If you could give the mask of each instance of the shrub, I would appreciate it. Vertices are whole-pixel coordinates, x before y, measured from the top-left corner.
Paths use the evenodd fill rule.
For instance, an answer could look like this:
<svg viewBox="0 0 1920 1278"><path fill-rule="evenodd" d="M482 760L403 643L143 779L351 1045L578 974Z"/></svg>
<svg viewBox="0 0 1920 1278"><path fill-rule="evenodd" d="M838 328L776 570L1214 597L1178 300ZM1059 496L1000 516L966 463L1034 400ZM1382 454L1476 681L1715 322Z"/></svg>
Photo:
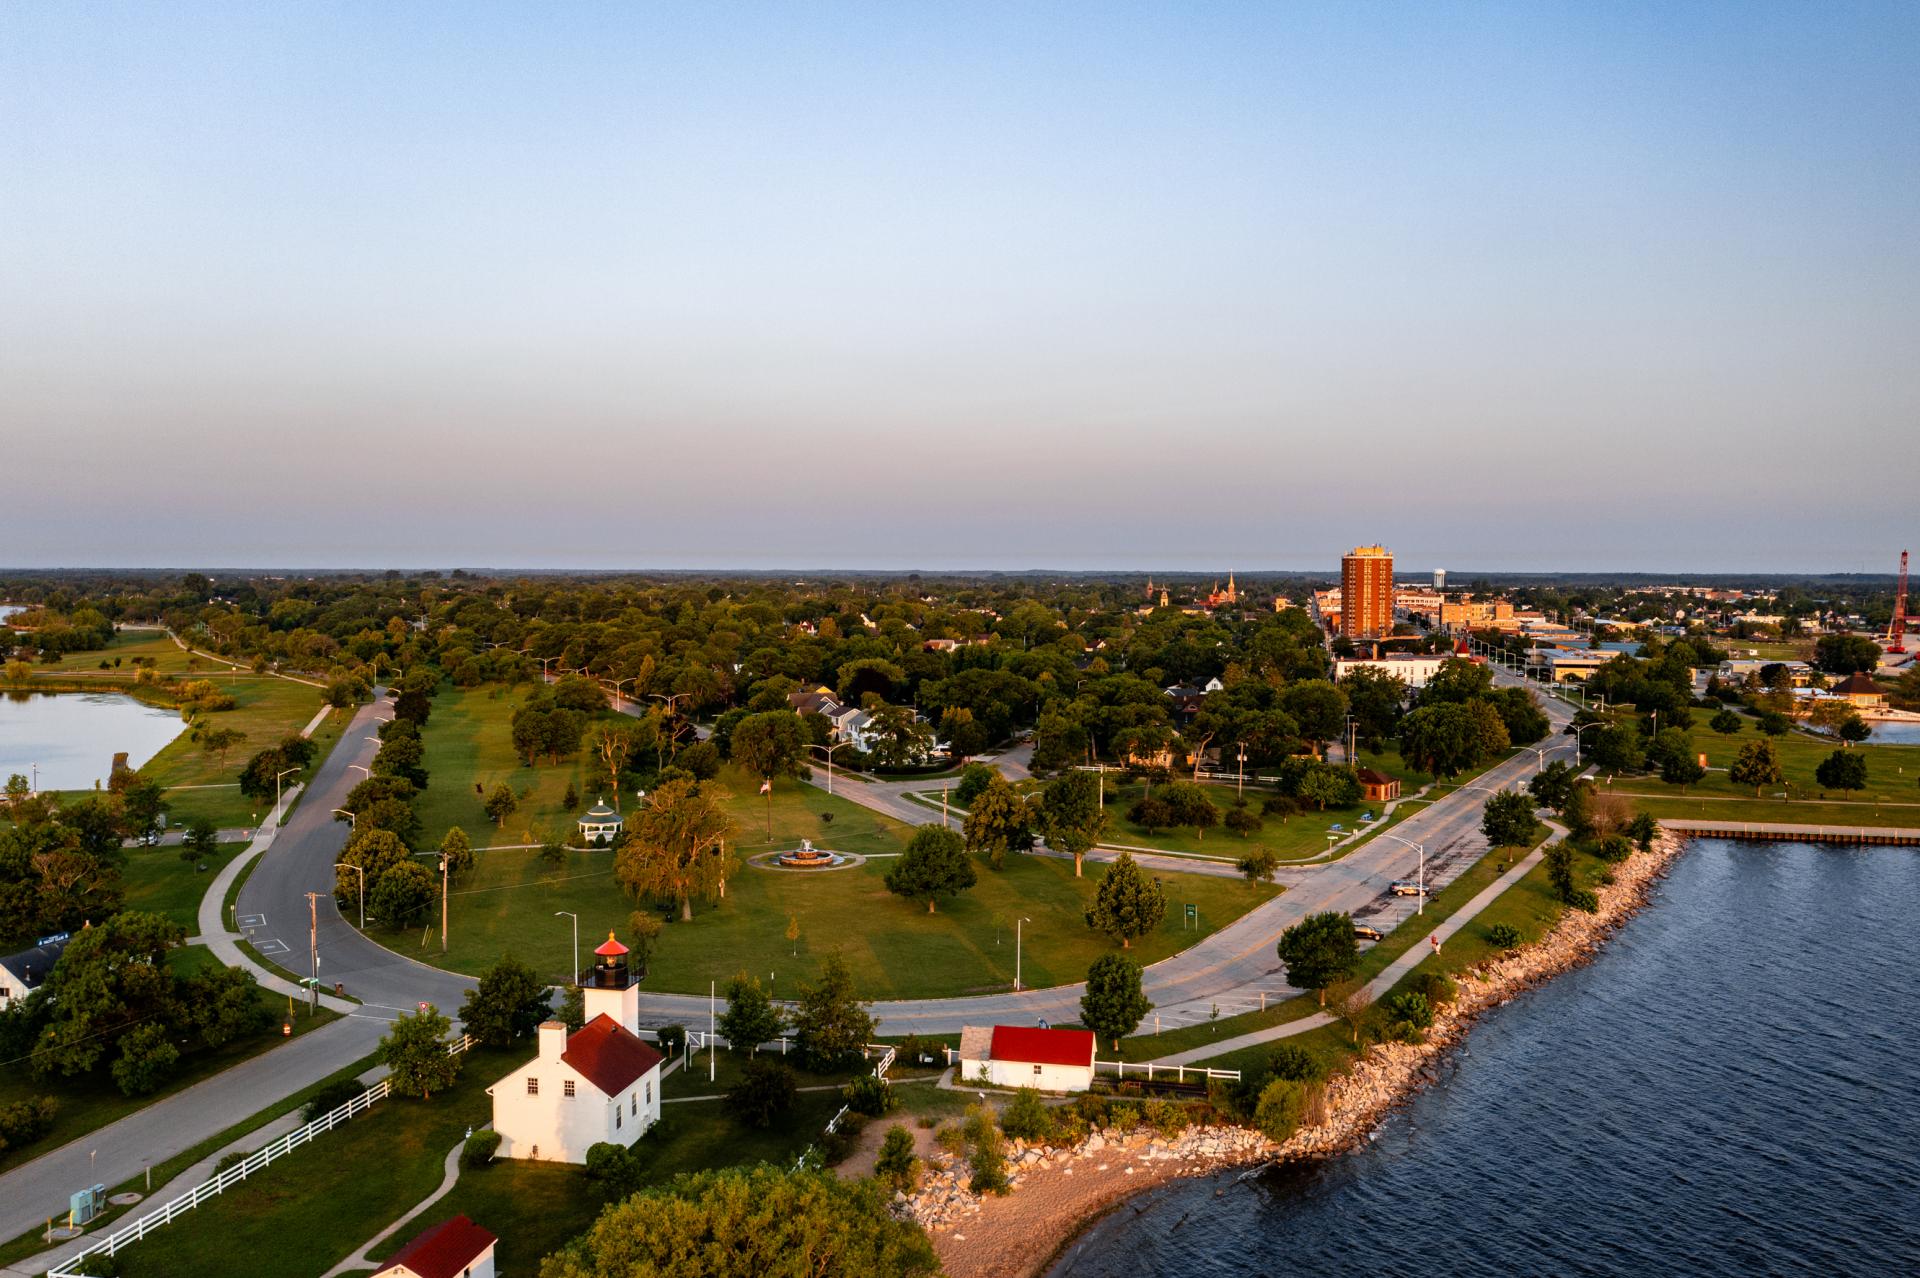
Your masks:
<svg viewBox="0 0 1920 1278"><path fill-rule="evenodd" d="M30 1144L44 1137L50 1129L58 1110L58 1101L50 1096L40 1096L0 1105L0 1153Z"/></svg>
<svg viewBox="0 0 1920 1278"><path fill-rule="evenodd" d="M216 1163L213 1169L215 1176L243 1163L255 1151L235 1150L221 1157Z"/></svg>
<svg viewBox="0 0 1920 1278"><path fill-rule="evenodd" d="M935 1133L935 1142L946 1152L957 1156L963 1153L967 1146L966 1135L958 1124L946 1124L937 1129Z"/></svg>
<svg viewBox="0 0 1920 1278"><path fill-rule="evenodd" d="M880 1117L896 1108L898 1103L891 1087L886 1081L872 1074L863 1074L850 1081L843 1090L843 1099L853 1112L872 1117Z"/></svg>
<svg viewBox="0 0 1920 1278"><path fill-rule="evenodd" d="M1030 1142L1042 1142L1051 1135L1054 1127L1053 1117L1035 1089L1025 1086L1019 1089L1014 1098L1001 1116L1000 1121L1003 1131L1010 1137Z"/></svg>
<svg viewBox="0 0 1920 1278"><path fill-rule="evenodd" d="M656 1033L656 1040L662 1054L670 1059L682 1051L687 1041L687 1029L679 1024L670 1024L660 1028Z"/></svg>
<svg viewBox="0 0 1920 1278"><path fill-rule="evenodd" d="M971 1173L969 1188L975 1194L1006 1194L1010 1188L1006 1166L1003 1134L996 1124L992 1111L982 1104L968 1108L964 1134L967 1143L971 1148L969 1163Z"/></svg>
<svg viewBox="0 0 1920 1278"><path fill-rule="evenodd" d="M1495 923L1486 930L1486 938L1490 944L1499 949L1508 950L1515 948L1521 943L1521 936L1519 931L1514 925L1506 923Z"/></svg>
<svg viewBox="0 0 1920 1278"><path fill-rule="evenodd" d="M1305 1114L1307 1085L1293 1080L1273 1079L1261 1090L1254 1111L1253 1119L1255 1127L1275 1142L1284 1142L1297 1130Z"/></svg>
<svg viewBox="0 0 1920 1278"><path fill-rule="evenodd" d="M1632 841L1624 835L1615 833L1608 835L1598 841L1594 848L1594 855L1607 862L1614 863L1624 861L1632 855L1634 848Z"/></svg>
<svg viewBox="0 0 1920 1278"><path fill-rule="evenodd" d="M876 1162L874 1174L884 1185L898 1192L911 1192L917 1184L920 1171L920 1161L914 1152L915 1142L912 1132L905 1125L895 1124L889 1128L883 1141Z"/></svg>
<svg viewBox="0 0 1920 1278"><path fill-rule="evenodd" d="M1260 813L1245 805L1235 805L1225 814L1224 821L1226 828L1243 838L1260 831L1263 826L1263 820Z"/></svg>
<svg viewBox="0 0 1920 1278"><path fill-rule="evenodd" d="M1139 1106L1131 1102L1117 1101L1109 1108L1108 1126L1120 1132L1130 1131L1141 1124L1141 1111Z"/></svg>
<svg viewBox="0 0 1920 1278"><path fill-rule="evenodd" d="M1408 989L1423 995L1431 1006L1436 1007L1453 1002L1457 998L1458 988L1455 982L1444 974L1436 972L1419 972L1408 981Z"/></svg>
<svg viewBox="0 0 1920 1278"><path fill-rule="evenodd" d="M1284 822L1293 816L1298 814L1301 809L1298 801L1291 797L1282 795L1268 796L1261 805L1261 813L1266 816L1277 816Z"/></svg>
<svg viewBox="0 0 1920 1278"><path fill-rule="evenodd" d="M753 1127L766 1128L791 1107L797 1090L793 1070L776 1059L753 1057L744 1064L741 1080L727 1093L728 1103L742 1121Z"/></svg>
<svg viewBox="0 0 1920 1278"><path fill-rule="evenodd" d="M493 1160L502 1138L498 1132L483 1129L473 1132L463 1143L461 1158L464 1167L477 1169L489 1165Z"/></svg>
<svg viewBox="0 0 1920 1278"><path fill-rule="evenodd" d="M1282 1042L1271 1051L1267 1059L1267 1068L1273 1077L1296 1082L1316 1081L1324 1076L1324 1068L1319 1059L1310 1052L1296 1044Z"/></svg>
<svg viewBox="0 0 1920 1278"><path fill-rule="evenodd" d="M1262 849L1248 855L1237 863L1237 869L1251 882L1270 882L1280 865L1277 855L1269 849Z"/></svg>
<svg viewBox="0 0 1920 1278"><path fill-rule="evenodd" d="M1397 1027L1404 1023L1423 1031L1432 1025L1434 1017L1432 1005L1424 994L1411 990L1404 990L1391 995L1382 1005L1382 1012L1391 1027Z"/></svg>
<svg viewBox="0 0 1920 1278"><path fill-rule="evenodd" d="M1598 902L1596 893L1590 889L1576 888L1568 896L1568 904L1587 913L1595 913L1598 909Z"/></svg>
<svg viewBox="0 0 1920 1278"><path fill-rule="evenodd" d="M1190 1115L1185 1106L1164 1100L1149 1100L1144 1107L1143 1116L1146 1124L1163 1137L1171 1139L1180 1135L1190 1125Z"/></svg>

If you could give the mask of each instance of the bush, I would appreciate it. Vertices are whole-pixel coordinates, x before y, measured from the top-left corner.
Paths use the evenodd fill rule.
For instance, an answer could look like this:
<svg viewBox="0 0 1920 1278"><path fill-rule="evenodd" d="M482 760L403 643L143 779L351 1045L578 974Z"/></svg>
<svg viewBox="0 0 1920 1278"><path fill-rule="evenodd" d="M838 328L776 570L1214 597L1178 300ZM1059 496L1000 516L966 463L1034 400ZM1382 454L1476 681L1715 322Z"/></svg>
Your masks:
<svg viewBox="0 0 1920 1278"><path fill-rule="evenodd" d="M1261 813L1266 816L1278 816L1283 822L1298 814L1301 809L1300 804L1292 797L1280 795L1266 797L1261 806Z"/></svg>
<svg viewBox="0 0 1920 1278"><path fill-rule="evenodd" d="M741 1080L727 1094L729 1104L739 1118L748 1125L759 1128L767 1128L791 1107L797 1090L793 1070L776 1059L753 1057L743 1067Z"/></svg>
<svg viewBox="0 0 1920 1278"><path fill-rule="evenodd" d="M217 1176L239 1165L249 1158L254 1151L242 1150L235 1150L221 1157L216 1163L213 1169L214 1175Z"/></svg>
<svg viewBox="0 0 1920 1278"><path fill-rule="evenodd" d="M966 1136L958 1124L946 1124L937 1129L935 1133L935 1142L946 1152L957 1156L965 1152L967 1144Z"/></svg>
<svg viewBox="0 0 1920 1278"><path fill-rule="evenodd" d="M1051 1114L1035 1089L1025 1086L1019 1089L1014 1098L1001 1116L1000 1122L1003 1130L1009 1137L1030 1142L1043 1142L1051 1136L1055 1125Z"/></svg>
<svg viewBox="0 0 1920 1278"><path fill-rule="evenodd" d="M59 1107L56 1099L50 1096L39 1096L33 1098L0 1105L0 1153L30 1144L44 1137L51 1128Z"/></svg>
<svg viewBox="0 0 1920 1278"><path fill-rule="evenodd" d="M1598 902L1596 893L1590 889L1576 888L1568 896L1568 904L1587 913L1596 913L1598 909Z"/></svg>
<svg viewBox="0 0 1920 1278"><path fill-rule="evenodd" d="M476 1169L489 1165L493 1160L501 1141L500 1133L490 1130L475 1130L463 1143L461 1161L464 1167Z"/></svg>
<svg viewBox="0 0 1920 1278"><path fill-rule="evenodd" d="M915 1142L912 1132L903 1125L895 1124L887 1131L877 1158L874 1174L885 1186L898 1192L912 1192L919 1179L920 1161L914 1152Z"/></svg>
<svg viewBox="0 0 1920 1278"><path fill-rule="evenodd" d="M1273 1077L1295 1082L1307 1082L1316 1081L1324 1077L1325 1070L1319 1059L1310 1052L1296 1044L1282 1043L1271 1051L1267 1059L1267 1069Z"/></svg>
<svg viewBox="0 0 1920 1278"><path fill-rule="evenodd" d="M1521 942L1520 931L1514 926L1507 923L1495 923L1486 930L1486 940L1495 948L1509 950L1517 947Z"/></svg>
<svg viewBox="0 0 1920 1278"><path fill-rule="evenodd" d="M1164 1100L1149 1100L1144 1107L1143 1116L1147 1125L1164 1138L1172 1139L1178 1137L1190 1124L1190 1115L1185 1106Z"/></svg>
<svg viewBox="0 0 1920 1278"><path fill-rule="evenodd" d="M1417 1030L1423 1031L1431 1027L1434 1017L1432 1005L1424 994L1411 990L1403 990L1390 996L1382 1005L1382 1012L1391 1027L1397 1028L1403 1024L1410 1025Z"/></svg>
<svg viewBox="0 0 1920 1278"><path fill-rule="evenodd" d="M1594 855L1606 862L1617 863L1625 860L1632 855L1634 848L1632 841L1627 837L1617 833L1608 835L1598 841L1594 848Z"/></svg>
<svg viewBox="0 0 1920 1278"><path fill-rule="evenodd" d="M1429 1004L1435 1008L1455 1001L1459 992L1455 982L1444 974L1436 972L1419 972L1409 979L1407 988L1425 997Z"/></svg>
<svg viewBox="0 0 1920 1278"><path fill-rule="evenodd" d="M1275 1142L1284 1142L1297 1130L1306 1112L1307 1085L1297 1081L1276 1078L1267 1083L1260 1093L1254 1111L1253 1119L1255 1127Z"/></svg>
<svg viewBox="0 0 1920 1278"><path fill-rule="evenodd" d="M1138 1106L1130 1102L1117 1101L1110 1106L1108 1118L1108 1126L1118 1131L1127 1132L1140 1125L1142 1112Z"/></svg>
<svg viewBox="0 0 1920 1278"><path fill-rule="evenodd" d="M971 1174L968 1188L975 1194L1006 1194L1010 1188L1006 1165L1003 1134L995 1122L992 1111L982 1104L968 1108L964 1134L970 1148L969 1163Z"/></svg>
<svg viewBox="0 0 1920 1278"><path fill-rule="evenodd" d="M675 1024L670 1024L660 1028L656 1033L656 1040L662 1054L670 1059L682 1051L687 1043L687 1031L685 1027Z"/></svg>
<svg viewBox="0 0 1920 1278"><path fill-rule="evenodd" d="M850 1081L843 1090L843 1099L853 1112L872 1117L881 1117L897 1107L898 1102L890 1085L884 1080L872 1074L863 1074Z"/></svg>
<svg viewBox="0 0 1920 1278"><path fill-rule="evenodd" d="M1236 805L1227 812L1223 820L1226 828L1243 838L1260 831L1263 826L1262 815L1250 807L1243 805Z"/></svg>

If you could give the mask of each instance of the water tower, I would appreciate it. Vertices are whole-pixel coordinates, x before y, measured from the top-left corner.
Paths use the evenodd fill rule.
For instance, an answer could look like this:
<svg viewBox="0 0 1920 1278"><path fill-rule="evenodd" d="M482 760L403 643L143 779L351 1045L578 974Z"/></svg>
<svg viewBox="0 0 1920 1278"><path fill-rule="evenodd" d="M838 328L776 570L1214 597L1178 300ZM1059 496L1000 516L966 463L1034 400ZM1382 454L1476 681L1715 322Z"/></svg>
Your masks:
<svg viewBox="0 0 1920 1278"><path fill-rule="evenodd" d="M1435 569L1433 572L1433 588L1437 591L1444 591L1446 586L1446 576L1447 574L1445 569Z"/></svg>

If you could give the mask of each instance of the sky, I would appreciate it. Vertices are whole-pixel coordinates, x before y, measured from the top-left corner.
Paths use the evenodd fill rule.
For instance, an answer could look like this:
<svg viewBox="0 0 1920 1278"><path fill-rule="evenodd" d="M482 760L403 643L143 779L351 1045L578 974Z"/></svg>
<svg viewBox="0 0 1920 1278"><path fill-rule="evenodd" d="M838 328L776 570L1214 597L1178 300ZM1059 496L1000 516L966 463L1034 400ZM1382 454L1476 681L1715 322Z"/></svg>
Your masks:
<svg viewBox="0 0 1920 1278"><path fill-rule="evenodd" d="M0 5L0 564L15 566L1331 569L1354 543L1386 542L1409 570L1889 571L1914 534L1920 431L1920 7L1910 3L1321 4L197 4Z"/></svg>

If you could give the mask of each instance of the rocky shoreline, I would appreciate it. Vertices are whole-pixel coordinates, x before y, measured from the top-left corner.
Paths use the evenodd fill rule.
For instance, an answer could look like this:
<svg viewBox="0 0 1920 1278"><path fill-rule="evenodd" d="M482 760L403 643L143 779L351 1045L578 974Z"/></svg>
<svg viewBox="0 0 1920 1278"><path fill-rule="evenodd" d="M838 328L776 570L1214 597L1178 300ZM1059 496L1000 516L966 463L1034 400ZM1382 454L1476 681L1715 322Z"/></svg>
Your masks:
<svg viewBox="0 0 1920 1278"><path fill-rule="evenodd" d="M951 1278L1027 1278L1040 1273L1096 1219L1121 1201L1168 1181L1258 1162L1332 1156L1365 1139L1386 1114L1438 1079L1435 1063L1462 1041L1480 1016L1552 977L1582 964L1643 905L1684 842L1663 831L1651 848L1612 867L1613 883L1596 887L1597 912L1569 911L1540 942L1460 975L1457 1000L1437 1010L1434 1024L1421 1044L1381 1043L1327 1084L1323 1119L1278 1145L1251 1129L1215 1126L1192 1128L1172 1139L1144 1129L1096 1131L1071 1148L1009 1144L1013 1191L1004 1197L979 1197L968 1191L965 1161L951 1158L932 1166L915 1194L898 1202L898 1210L926 1227Z"/></svg>

